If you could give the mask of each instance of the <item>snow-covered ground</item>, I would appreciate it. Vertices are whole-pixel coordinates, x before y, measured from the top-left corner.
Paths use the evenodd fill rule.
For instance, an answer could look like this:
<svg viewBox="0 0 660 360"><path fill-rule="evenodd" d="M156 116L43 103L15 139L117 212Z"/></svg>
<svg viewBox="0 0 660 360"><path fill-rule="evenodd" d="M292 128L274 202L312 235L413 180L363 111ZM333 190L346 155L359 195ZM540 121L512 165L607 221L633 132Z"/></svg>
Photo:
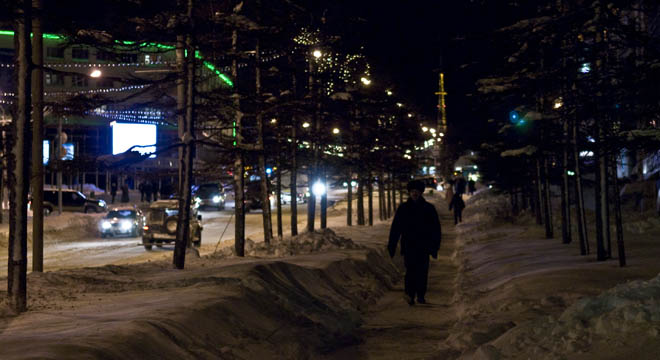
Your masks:
<svg viewBox="0 0 660 360"><path fill-rule="evenodd" d="M345 202L339 202L329 212L329 230L276 241L270 246L260 243L258 234L249 237L246 258L233 257L230 244L223 242L217 251L198 258L189 253L184 271L172 270L171 260L62 270L28 275L29 311L15 317L0 303L0 359L120 358L127 359L343 358L546 359L656 359L660 351L660 279L656 277L660 269L660 223L653 214L626 214L626 250L629 266L620 268L616 259L596 263L594 254L580 257L577 241L565 246L560 239L545 239L543 229L535 224L530 216L511 217L506 211L507 200L486 190L468 200L463 224L456 227L449 220L445 201L436 195L427 197L440 209L444 233L440 259L431 263L429 305L409 307L401 298L401 258L390 260L385 251L389 222L376 221L374 227L345 227ZM6 279L0 277L0 297L5 298ZM591 232L591 249L596 248Z"/></svg>

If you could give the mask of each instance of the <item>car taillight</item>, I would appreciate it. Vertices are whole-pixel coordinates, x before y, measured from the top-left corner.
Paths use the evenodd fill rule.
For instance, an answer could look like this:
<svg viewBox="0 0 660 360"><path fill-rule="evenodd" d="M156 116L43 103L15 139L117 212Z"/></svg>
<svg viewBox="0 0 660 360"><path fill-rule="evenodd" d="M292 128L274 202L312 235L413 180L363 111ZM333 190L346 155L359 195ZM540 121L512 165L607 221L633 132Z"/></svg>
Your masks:
<svg viewBox="0 0 660 360"><path fill-rule="evenodd" d="M149 231L149 226L145 225L143 226L143 230L147 231L148 229Z"/></svg>

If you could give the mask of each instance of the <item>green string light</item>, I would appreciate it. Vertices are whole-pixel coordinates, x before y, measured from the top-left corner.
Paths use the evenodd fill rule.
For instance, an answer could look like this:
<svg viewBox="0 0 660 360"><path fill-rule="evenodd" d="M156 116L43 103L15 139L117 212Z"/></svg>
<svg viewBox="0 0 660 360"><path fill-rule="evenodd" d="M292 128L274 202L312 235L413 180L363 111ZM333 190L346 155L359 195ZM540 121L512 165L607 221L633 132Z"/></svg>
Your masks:
<svg viewBox="0 0 660 360"><path fill-rule="evenodd" d="M116 43L120 45L129 46L133 46L138 44L138 47L154 47L159 49L168 50L174 50L177 48L175 46L167 45L156 43L150 43L144 42L139 44L134 41L121 41L117 40ZM219 78L229 86L233 87L234 85L230 78L226 75L218 70L208 61L204 61L204 65L210 70L216 74ZM60 40L64 40L66 38L64 36L53 34L43 34L43 38L48 39ZM9 36L13 36L15 35L14 31L6 30L0 30L0 35ZM202 59L201 55L199 51L195 51L195 57L198 59ZM187 49L186 51L186 57L187 55Z"/></svg>

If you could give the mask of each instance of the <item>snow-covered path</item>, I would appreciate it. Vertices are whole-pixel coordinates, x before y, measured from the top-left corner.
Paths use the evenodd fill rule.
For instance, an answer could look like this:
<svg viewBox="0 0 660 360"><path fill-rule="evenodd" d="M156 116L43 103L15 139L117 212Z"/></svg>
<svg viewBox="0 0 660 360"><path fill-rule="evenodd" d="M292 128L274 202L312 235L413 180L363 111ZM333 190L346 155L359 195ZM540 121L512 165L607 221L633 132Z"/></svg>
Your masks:
<svg viewBox="0 0 660 360"><path fill-rule="evenodd" d="M453 219L442 204L438 204L443 232L443 239L437 260L431 259L427 297L428 304L423 305L417 304L411 307L403 299L403 280L399 281L394 288L385 293L378 303L369 307L363 317L364 323L358 330L358 336L363 343L328 354L326 359L417 359L447 355L452 358L458 355L451 350L444 354L442 349L448 349L441 345L447 337L456 320L456 312L452 305L455 294L454 285L458 270L454 262L456 235ZM388 224L373 228L370 235L384 247L386 243L389 230ZM394 259L401 265L401 258L398 254ZM350 235L339 232L343 236Z"/></svg>

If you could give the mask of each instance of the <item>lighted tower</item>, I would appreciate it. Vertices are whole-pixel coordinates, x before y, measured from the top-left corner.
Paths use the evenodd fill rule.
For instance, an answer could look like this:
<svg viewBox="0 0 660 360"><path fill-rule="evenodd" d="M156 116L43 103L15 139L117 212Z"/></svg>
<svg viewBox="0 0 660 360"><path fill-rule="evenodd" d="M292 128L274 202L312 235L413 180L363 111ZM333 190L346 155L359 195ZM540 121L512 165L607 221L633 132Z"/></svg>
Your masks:
<svg viewBox="0 0 660 360"><path fill-rule="evenodd" d="M435 164L436 173L442 173L442 169L441 165L447 165L445 164L441 164L442 155L441 151L442 147L443 136L445 136L447 130L446 109L445 97L447 93L444 86L444 73L440 71L439 74L439 91L435 93L438 97L438 109L436 129L436 133L438 136L437 140L434 144L435 156Z"/></svg>
<svg viewBox="0 0 660 360"><path fill-rule="evenodd" d="M439 75L439 91L435 93L438 97L438 109L437 128L436 130L440 133L445 133L447 127L446 118L446 108L445 97L447 94L444 87L444 73L440 72Z"/></svg>

